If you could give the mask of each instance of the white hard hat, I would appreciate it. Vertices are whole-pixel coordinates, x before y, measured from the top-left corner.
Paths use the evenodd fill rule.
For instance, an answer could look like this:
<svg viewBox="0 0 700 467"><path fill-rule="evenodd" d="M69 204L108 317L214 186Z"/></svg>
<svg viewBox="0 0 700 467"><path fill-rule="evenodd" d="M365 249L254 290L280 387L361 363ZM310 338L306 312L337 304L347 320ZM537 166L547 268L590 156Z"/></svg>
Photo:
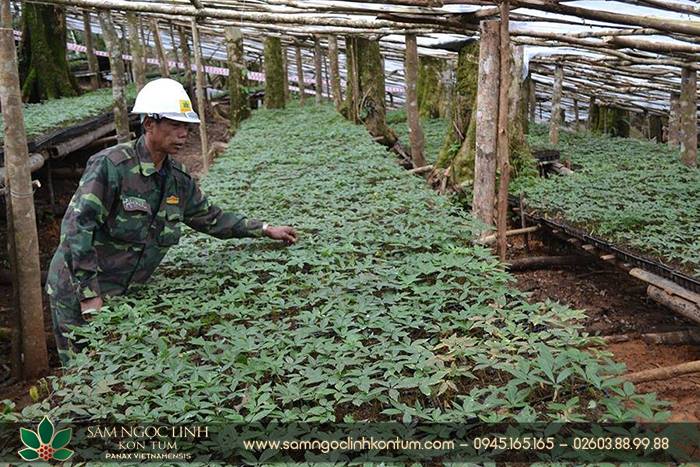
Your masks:
<svg viewBox="0 0 700 467"><path fill-rule="evenodd" d="M201 123L199 118L192 108L192 103L183 86L178 82L172 79L166 78L161 78L148 82L138 94L133 108L132 113L171 119L172 120L191 123Z"/></svg>

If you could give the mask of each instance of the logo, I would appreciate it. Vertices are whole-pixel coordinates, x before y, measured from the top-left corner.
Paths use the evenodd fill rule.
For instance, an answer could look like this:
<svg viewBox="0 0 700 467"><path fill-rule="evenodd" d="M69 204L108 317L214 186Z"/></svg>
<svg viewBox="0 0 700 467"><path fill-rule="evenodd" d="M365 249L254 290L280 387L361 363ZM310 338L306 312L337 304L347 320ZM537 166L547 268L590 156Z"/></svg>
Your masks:
<svg viewBox="0 0 700 467"><path fill-rule="evenodd" d="M56 432L53 423L45 416L39 424L36 432L24 428L20 428L20 438L25 448L17 452L21 458L27 461L41 460L46 461L52 460L63 461L67 460L73 455L74 451L66 448L72 436L72 428L67 428Z"/></svg>
<svg viewBox="0 0 700 467"><path fill-rule="evenodd" d="M181 100L179 101L180 107L180 113L184 113L191 112L192 110L192 106L190 101L188 100Z"/></svg>
<svg viewBox="0 0 700 467"><path fill-rule="evenodd" d="M173 195L172 195L167 198L166 199L166 204L176 205L179 204L179 199L177 196Z"/></svg>

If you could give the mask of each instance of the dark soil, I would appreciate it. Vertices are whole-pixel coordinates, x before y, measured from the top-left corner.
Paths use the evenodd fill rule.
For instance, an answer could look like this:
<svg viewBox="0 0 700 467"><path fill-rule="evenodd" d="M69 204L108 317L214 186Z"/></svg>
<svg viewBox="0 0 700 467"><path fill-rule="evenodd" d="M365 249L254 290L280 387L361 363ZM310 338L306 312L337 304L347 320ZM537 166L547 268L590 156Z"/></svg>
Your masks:
<svg viewBox="0 0 700 467"><path fill-rule="evenodd" d="M626 364L630 372L638 371L687 362L700 359L700 345L669 345L644 343L639 334L672 331L691 328L697 325L679 316L648 298L646 294L646 284L634 278L622 270L600 260L585 266L570 266L554 269L519 272L513 272L519 289L530 293L533 301L550 299L586 312L585 328L593 335L608 336L625 334L633 337L630 341L607 345L607 350L613 353L615 360ZM643 392L656 392L659 398L671 402L672 421L700 422L700 375L692 374L671 380L645 383L638 385L638 389ZM530 244L531 252L525 250L523 241L514 240L509 253L511 258L554 255L588 254L557 240L548 240L543 243L541 236L534 236Z"/></svg>
<svg viewBox="0 0 700 467"><path fill-rule="evenodd" d="M79 177L65 178L54 178L53 184L56 201L55 205L56 211L55 215L50 202L46 171L46 166L33 175L41 181L42 187L36 190L35 203L40 253L40 263L42 271L46 271L59 241L62 217L72 196L78 185ZM37 381L18 382L10 377L10 341L0 333L0 401L8 399L14 401L20 409L32 402L29 396L29 388L35 385ZM194 129L190 133L185 147L175 158L182 163L196 178L200 177L202 164L201 146L199 132ZM50 375L56 375L61 373L51 325L51 317L46 294L42 291L44 307L44 319L50 363ZM0 328L10 328L13 324L12 284L0 282ZM9 271L7 250L7 223L4 197L0 197L0 270ZM216 141L224 142L228 140L226 123L208 118L208 137L210 145ZM76 153L53 163L53 168L82 167L92 153Z"/></svg>

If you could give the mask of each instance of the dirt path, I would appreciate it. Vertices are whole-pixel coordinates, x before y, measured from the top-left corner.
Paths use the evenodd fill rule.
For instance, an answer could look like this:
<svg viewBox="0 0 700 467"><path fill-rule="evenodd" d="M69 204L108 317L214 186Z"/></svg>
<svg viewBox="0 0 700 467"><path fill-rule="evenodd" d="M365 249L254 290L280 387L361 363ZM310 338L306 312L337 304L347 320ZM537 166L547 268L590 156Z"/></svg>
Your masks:
<svg viewBox="0 0 700 467"><path fill-rule="evenodd" d="M599 261L590 265L538 271L516 272L517 287L532 294L532 301L550 299L587 312L586 329L593 335L641 334L645 333L671 331L695 326L692 322L678 317L671 311L650 300L646 294L646 285L613 266ZM671 365L700 359L700 345L665 345L645 343L640 337L630 341L608 345L608 350L613 353L615 360L626 364L631 372ZM651 382L638 385L640 391L657 393L659 398L671 402L672 421L700 422L700 374L685 376L668 381ZM532 255L572 254L572 250L557 243L544 244L537 240L531 243ZM518 243L511 251L512 258L528 256L524 246Z"/></svg>

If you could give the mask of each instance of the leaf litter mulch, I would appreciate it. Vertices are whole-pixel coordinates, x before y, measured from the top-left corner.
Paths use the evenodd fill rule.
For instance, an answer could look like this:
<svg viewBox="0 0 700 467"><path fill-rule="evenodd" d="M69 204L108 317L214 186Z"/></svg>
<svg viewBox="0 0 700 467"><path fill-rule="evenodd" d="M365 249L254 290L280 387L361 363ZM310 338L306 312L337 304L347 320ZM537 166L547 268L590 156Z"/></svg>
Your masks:
<svg viewBox="0 0 700 467"><path fill-rule="evenodd" d="M39 419L46 413L60 420L157 421L172 423L208 422L322 422L393 421L407 422L598 421L663 420L668 414L653 394L638 394L630 384L611 377L625 371L582 330L583 312L551 302L530 303L490 251L469 242L479 226L466 214L428 188L420 178L408 175L382 147L373 143L363 127L347 123L328 106L299 108L295 104L282 111L258 111L246 122L202 182L203 188L220 206L274 223L295 225L301 234L298 244L288 248L266 239L221 241L187 229L179 246L173 248L149 284L107 302L107 308L88 326L77 331L90 345L61 377L50 379L50 397L16 414L8 406L4 418Z"/></svg>

